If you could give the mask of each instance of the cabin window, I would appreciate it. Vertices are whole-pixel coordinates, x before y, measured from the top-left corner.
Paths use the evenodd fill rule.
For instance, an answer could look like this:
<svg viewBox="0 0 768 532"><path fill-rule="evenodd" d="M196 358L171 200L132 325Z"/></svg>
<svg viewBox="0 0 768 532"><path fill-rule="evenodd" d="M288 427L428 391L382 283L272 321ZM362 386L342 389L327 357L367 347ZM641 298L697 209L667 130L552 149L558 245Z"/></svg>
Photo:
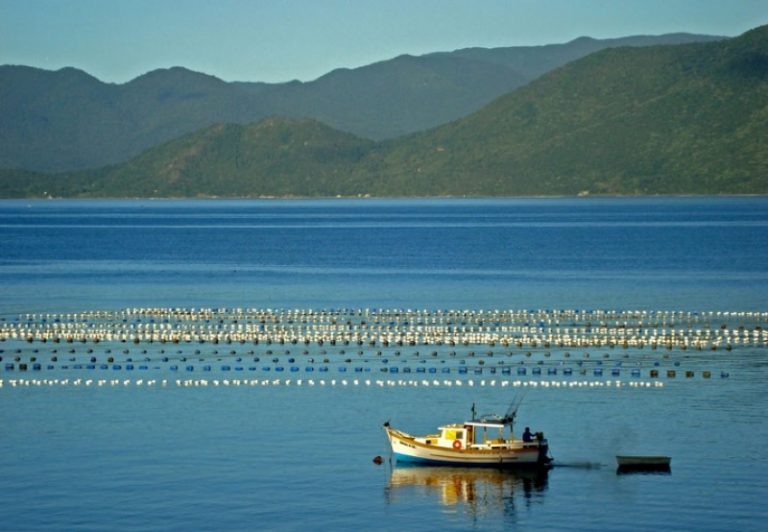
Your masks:
<svg viewBox="0 0 768 532"><path fill-rule="evenodd" d="M460 431L456 431L455 439L461 440L462 438L463 440L463 434L464 434L462 430L458 430Z"/></svg>

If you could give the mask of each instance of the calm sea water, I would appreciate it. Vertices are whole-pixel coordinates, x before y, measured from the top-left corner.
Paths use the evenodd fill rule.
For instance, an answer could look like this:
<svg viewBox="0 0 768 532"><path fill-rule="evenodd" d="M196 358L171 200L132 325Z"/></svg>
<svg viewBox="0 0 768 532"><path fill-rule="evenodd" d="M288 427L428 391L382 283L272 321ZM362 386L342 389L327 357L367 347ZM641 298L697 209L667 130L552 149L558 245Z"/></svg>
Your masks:
<svg viewBox="0 0 768 532"><path fill-rule="evenodd" d="M159 346L58 345L8 341L1 343L3 360L60 357L54 369L37 372L0 371L0 530L399 529L763 530L768 492L767 350L750 346L712 352L593 350L590 357L677 369L679 377L659 379L663 387L605 386L605 379L583 378L587 386L490 386L490 375L463 377L463 386L176 386L166 367L149 369L147 376L170 379L170 386L10 386L10 380L31 377L137 379L139 372L64 369L63 359L106 358L107 349L157 356ZM768 198L557 199L350 201L0 201L0 318L11 323L23 314L145 307L520 309L626 309L702 311L766 311L768 298ZM504 411L510 400L525 395L519 421L547 433L558 466L545 477L486 471L375 466L370 459L389 454L380 424L387 420L411 433L433 432L437 424L463 420L474 402L483 411ZM615 454L666 454L673 457L671 475L616 475ZM300 354L292 347L249 346L258 356L283 360ZM548 355L566 365L585 359L587 349L571 349L571 359L554 349ZM179 346L180 356L210 355L211 346ZM310 356L336 356L340 348L309 346ZM543 351L533 351L530 361L545 360ZM403 349L403 357L415 362L413 349ZM361 358L376 358L363 346Z"/></svg>

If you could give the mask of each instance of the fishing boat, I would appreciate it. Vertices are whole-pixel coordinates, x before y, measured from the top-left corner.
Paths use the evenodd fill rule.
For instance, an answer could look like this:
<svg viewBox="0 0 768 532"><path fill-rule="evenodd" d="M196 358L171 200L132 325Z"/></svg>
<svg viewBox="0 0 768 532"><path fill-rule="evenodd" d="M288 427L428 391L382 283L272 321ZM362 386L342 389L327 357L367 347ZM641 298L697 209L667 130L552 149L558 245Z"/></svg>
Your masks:
<svg viewBox="0 0 768 532"><path fill-rule="evenodd" d="M387 421L384 425L396 462L430 465L503 467L550 467L552 459L548 455L549 447L543 433L539 432L526 438L517 438L512 431L516 408L513 404L504 416L482 416L478 419L475 418L473 404L471 421L459 422L438 427L439 433L422 436L414 436L393 427Z"/></svg>

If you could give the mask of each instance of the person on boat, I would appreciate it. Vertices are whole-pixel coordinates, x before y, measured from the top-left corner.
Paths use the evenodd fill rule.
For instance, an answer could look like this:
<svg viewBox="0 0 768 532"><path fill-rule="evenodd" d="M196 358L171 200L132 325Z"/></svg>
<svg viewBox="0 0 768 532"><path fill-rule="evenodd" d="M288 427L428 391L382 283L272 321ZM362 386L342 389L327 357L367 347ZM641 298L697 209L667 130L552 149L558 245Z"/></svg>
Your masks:
<svg viewBox="0 0 768 532"><path fill-rule="evenodd" d="M522 435L522 440L525 442L532 442L533 440L533 435L531 432L529 427L525 427L525 429Z"/></svg>

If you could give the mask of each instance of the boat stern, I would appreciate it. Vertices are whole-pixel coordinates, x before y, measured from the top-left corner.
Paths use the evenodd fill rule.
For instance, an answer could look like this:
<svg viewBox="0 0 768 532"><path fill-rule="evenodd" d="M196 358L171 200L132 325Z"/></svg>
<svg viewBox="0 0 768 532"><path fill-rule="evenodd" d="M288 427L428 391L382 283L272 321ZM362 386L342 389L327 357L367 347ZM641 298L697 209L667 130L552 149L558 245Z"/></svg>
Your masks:
<svg viewBox="0 0 768 532"><path fill-rule="evenodd" d="M549 453L549 448L548 441L542 437L539 441L538 453L537 464L542 467L551 467L553 460Z"/></svg>

